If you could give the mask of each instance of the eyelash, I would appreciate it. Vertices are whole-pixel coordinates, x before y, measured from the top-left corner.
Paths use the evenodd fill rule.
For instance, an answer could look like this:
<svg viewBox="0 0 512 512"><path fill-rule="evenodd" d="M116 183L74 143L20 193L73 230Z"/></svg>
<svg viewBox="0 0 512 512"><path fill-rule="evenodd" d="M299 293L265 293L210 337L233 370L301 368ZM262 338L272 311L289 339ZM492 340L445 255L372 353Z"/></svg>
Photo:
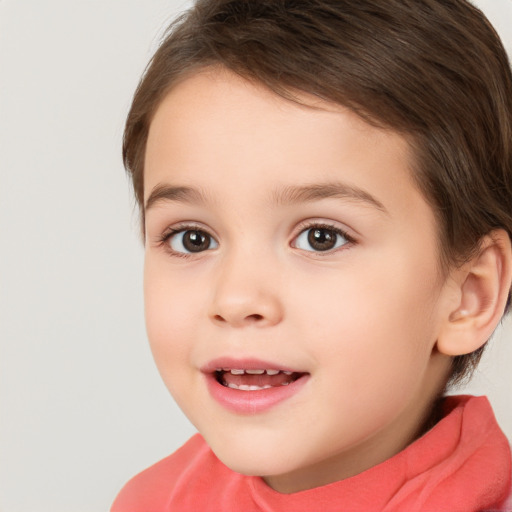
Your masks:
<svg viewBox="0 0 512 512"><path fill-rule="evenodd" d="M301 234L312 229L321 229L330 231L345 239L347 241L339 247L322 251L307 250L298 248L293 245L291 246L303 251L311 253L319 257L331 255L341 249L348 245L353 245L357 241L342 229L331 224L315 222L308 222L306 221L298 226L297 232L292 239L292 243L295 243ZM189 258L208 250L202 251L195 253L192 252L188 253L172 250L169 244L170 239L177 234L189 231L199 231L205 233L218 244L217 240L202 226L195 224L184 224L176 227L167 229L157 240L158 244L164 248L172 257Z"/></svg>

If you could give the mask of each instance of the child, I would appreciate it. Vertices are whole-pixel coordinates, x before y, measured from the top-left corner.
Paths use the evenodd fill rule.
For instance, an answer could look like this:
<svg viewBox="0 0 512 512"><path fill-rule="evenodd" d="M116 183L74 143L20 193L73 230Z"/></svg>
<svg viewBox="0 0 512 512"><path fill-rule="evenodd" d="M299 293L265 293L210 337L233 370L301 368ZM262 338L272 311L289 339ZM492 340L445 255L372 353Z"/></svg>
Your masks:
<svg viewBox="0 0 512 512"><path fill-rule="evenodd" d="M140 208L145 246L145 309L149 341L162 378L179 405L200 432L175 453L132 479L116 498L112 512L215 511L457 511L510 510L511 452L485 397L443 397L445 388L471 375L485 345L509 305L512 276L512 76L499 38L479 10L462 0L201 0L173 26L153 59L135 95L125 130L124 157Z"/></svg>

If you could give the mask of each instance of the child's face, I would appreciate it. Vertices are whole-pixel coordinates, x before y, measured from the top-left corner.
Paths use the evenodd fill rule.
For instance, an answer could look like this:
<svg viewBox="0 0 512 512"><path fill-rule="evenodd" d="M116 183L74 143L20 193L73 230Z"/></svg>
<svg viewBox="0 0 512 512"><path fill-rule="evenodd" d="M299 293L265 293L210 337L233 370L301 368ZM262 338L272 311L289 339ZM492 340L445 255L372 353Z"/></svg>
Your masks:
<svg viewBox="0 0 512 512"><path fill-rule="evenodd" d="M397 453L418 434L429 404L446 374L450 360L435 350L437 334L446 317L450 286L440 276L434 215L411 178L409 149L403 137L372 127L344 108L317 101L318 110L291 103L226 72L214 71L193 76L174 88L159 107L151 125L145 161L146 219L145 297L148 336L161 376L180 406L224 463L242 473L265 476L268 483L283 493L316 486L356 474ZM227 375L214 369L255 370L257 374ZM258 376L259 369L293 372ZM253 386L257 389L233 389L222 384Z"/></svg>

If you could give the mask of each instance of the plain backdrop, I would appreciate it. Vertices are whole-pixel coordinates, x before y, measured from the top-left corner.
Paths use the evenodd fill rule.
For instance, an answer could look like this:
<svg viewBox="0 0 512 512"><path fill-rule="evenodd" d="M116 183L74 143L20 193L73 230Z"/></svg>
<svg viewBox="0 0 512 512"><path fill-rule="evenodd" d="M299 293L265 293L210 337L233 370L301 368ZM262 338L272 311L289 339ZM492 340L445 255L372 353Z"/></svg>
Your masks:
<svg viewBox="0 0 512 512"><path fill-rule="evenodd" d="M177 449L194 431L168 395L154 367L144 331L142 295L142 248L138 237L136 216L129 185L121 165L120 148L123 124L135 86L166 25L188 3L168 0L0 0L0 461L0 512L106 512L121 485L137 472ZM468 392L489 395L504 430L512 439L512 325L509 319L495 338ZM512 0L478 0L499 31L510 53L512 46Z"/></svg>

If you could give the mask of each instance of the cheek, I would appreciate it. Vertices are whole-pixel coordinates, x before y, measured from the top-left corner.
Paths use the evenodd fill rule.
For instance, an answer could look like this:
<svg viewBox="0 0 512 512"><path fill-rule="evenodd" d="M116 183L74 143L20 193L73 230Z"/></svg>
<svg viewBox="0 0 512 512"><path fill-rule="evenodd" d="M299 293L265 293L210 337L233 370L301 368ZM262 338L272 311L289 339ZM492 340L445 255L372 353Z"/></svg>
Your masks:
<svg viewBox="0 0 512 512"><path fill-rule="evenodd" d="M401 260L395 255L389 259L394 264L387 267L384 253L378 262L360 260L342 272L333 272L329 279L313 279L303 285L309 292L307 298L299 308L303 315L297 314L297 321L301 326L299 332L309 332L312 346L321 365L340 366L340 378L347 385L364 387L375 381L397 382L401 377L404 381L418 379L418 374L424 371L436 339L436 328L434 305L438 291L433 277L435 270L428 261L423 262L422 258ZM297 289L292 295L300 297Z"/></svg>
<svg viewBox="0 0 512 512"><path fill-rule="evenodd" d="M168 384L168 374L176 375L186 359L189 348L188 338L191 334L191 328L194 324L195 314L193 304L197 304L197 296L193 290L192 283L187 283L176 279L164 264L159 263L156 259L146 258L144 273L144 298L146 329L151 349L156 363L164 379Z"/></svg>

